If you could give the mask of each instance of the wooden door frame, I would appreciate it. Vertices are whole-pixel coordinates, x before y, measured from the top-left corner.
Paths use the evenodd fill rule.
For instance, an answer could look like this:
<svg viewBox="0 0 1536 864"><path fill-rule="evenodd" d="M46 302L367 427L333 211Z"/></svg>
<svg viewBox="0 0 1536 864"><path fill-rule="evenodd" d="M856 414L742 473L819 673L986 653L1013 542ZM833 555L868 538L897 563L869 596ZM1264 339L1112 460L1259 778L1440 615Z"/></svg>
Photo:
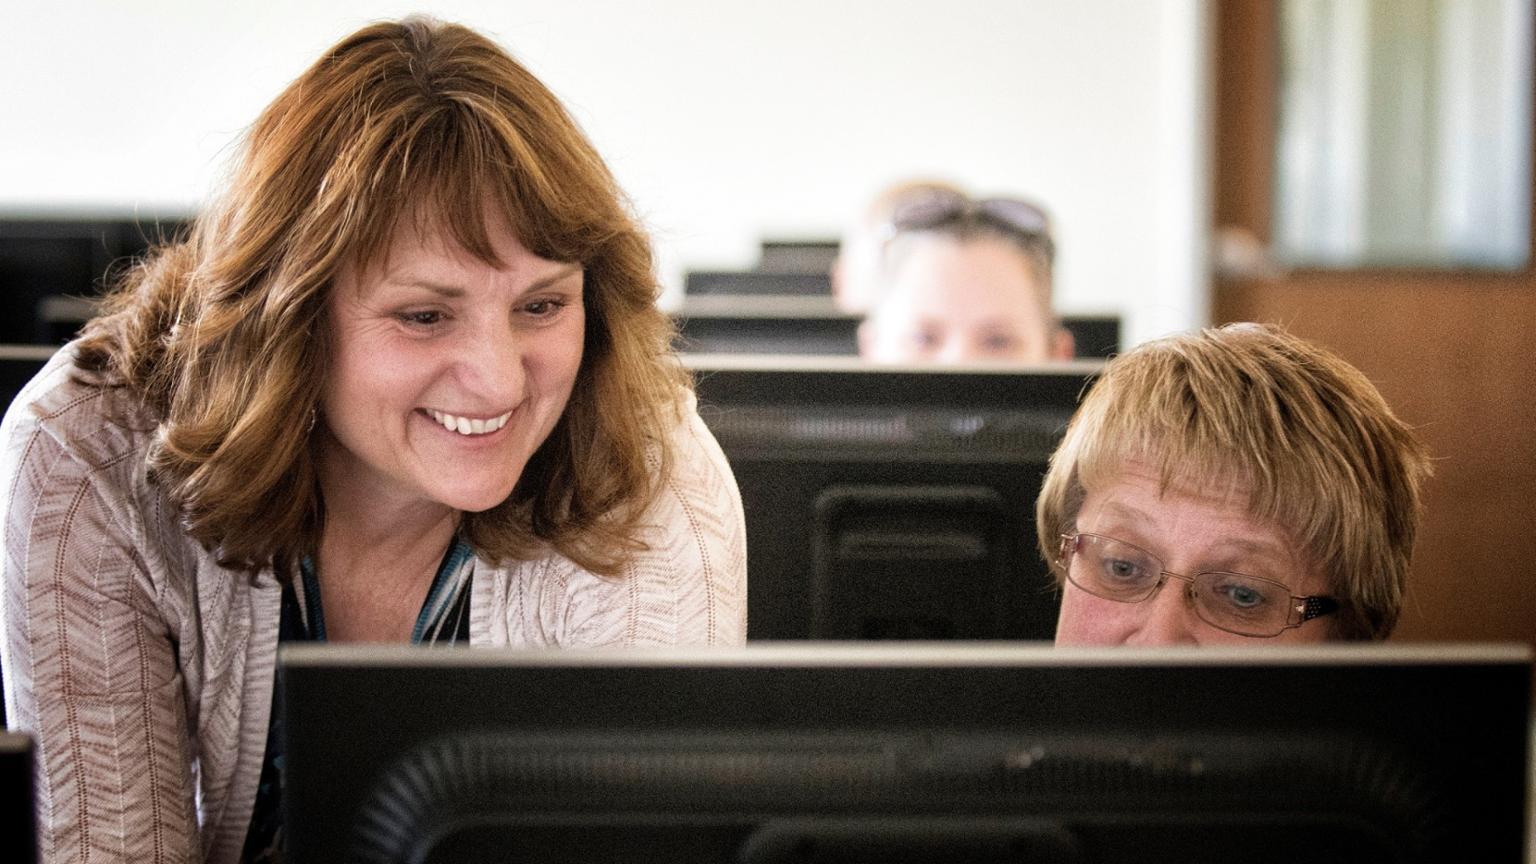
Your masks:
<svg viewBox="0 0 1536 864"><path fill-rule="evenodd" d="M1427 444L1436 460L1436 473L1425 490L1426 508L1396 639L1432 641L1509 640L1536 643L1536 594L1527 562L1536 560L1536 361L1530 345L1536 318L1536 172L1531 171L1531 246L1524 271L1411 268L1298 268L1287 272L1213 273L1211 321L1258 320L1279 322L1300 336L1329 347L1362 370ZM1278 102L1278 3L1271 0L1223 0L1214 4L1213 41L1212 205L1214 226L1242 229L1267 246L1272 240L1273 158Z"/></svg>

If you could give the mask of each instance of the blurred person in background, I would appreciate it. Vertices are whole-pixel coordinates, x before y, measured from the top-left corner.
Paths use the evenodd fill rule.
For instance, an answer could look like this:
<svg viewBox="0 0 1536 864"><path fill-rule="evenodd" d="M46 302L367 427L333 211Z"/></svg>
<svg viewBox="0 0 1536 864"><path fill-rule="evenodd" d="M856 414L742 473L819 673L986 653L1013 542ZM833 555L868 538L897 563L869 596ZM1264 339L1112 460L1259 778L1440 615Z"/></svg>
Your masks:
<svg viewBox="0 0 1536 864"><path fill-rule="evenodd" d="M957 189L939 184L911 188L895 202L880 233L878 278L871 283L866 318L859 330L859 355L876 363L1001 363L1038 364L1072 359L1075 342L1052 308L1054 248L1050 218L1044 209L1030 201L1009 197L974 199Z"/></svg>
<svg viewBox="0 0 1536 864"><path fill-rule="evenodd" d="M846 228L840 240L838 252L830 273L832 292L839 309L850 314L865 315L878 293L882 278L882 264L889 227L895 215L906 203L936 196L965 196L964 190L946 181L935 179L906 179L888 185L867 202Z"/></svg>

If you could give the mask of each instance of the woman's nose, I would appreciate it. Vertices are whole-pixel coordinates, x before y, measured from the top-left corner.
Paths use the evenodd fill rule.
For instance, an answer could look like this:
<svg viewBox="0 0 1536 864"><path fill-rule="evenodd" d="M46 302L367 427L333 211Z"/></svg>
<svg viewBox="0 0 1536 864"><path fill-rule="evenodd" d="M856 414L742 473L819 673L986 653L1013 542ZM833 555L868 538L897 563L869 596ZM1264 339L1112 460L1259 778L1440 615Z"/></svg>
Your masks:
<svg viewBox="0 0 1536 864"><path fill-rule="evenodd" d="M949 365L969 363L979 359L977 354L966 338L961 335L952 333L947 336L941 346L935 358L938 362Z"/></svg>
<svg viewBox="0 0 1536 864"><path fill-rule="evenodd" d="M1127 645L1160 646L1190 644L1196 643L1195 634L1194 611L1188 597L1188 584L1179 578L1167 577L1153 596L1142 602L1146 610L1139 626L1126 641Z"/></svg>
<svg viewBox="0 0 1536 864"><path fill-rule="evenodd" d="M473 336L458 348L462 353L457 364L463 382L472 392L494 402L499 406L515 402L520 398L524 382L523 355L517 336L509 326L497 326L488 324L477 328Z"/></svg>

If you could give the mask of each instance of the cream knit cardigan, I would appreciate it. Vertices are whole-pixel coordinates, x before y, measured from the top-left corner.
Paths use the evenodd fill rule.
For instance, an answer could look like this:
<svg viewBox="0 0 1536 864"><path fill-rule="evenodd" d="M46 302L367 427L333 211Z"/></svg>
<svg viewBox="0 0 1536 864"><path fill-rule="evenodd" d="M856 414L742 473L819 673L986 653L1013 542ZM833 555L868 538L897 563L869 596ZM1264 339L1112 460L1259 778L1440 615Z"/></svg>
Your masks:
<svg viewBox="0 0 1536 864"><path fill-rule="evenodd" d="M248 826L266 744L277 644L281 589L270 571L253 577L226 570L181 530L174 507L146 480L145 459L153 424L116 425L104 419L123 407L123 391L84 387L70 379L72 350L64 348L23 392L0 425L0 492L3 496L3 583L0 587L5 704L10 728L29 732L37 739L39 832L44 862L238 862ZM645 523L646 550L628 561L620 578L603 579L556 555L497 568L475 561L471 597L471 644L505 646L635 646L649 644L739 644L746 638L745 532L740 497L723 453L698 417L691 396L674 435L675 465Z"/></svg>

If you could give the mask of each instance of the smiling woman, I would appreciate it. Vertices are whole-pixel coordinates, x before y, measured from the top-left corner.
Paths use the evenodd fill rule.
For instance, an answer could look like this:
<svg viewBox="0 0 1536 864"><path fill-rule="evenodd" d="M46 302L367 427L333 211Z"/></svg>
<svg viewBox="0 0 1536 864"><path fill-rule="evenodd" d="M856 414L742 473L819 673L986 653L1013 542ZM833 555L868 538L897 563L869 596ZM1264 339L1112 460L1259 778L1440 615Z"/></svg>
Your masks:
<svg viewBox="0 0 1536 864"><path fill-rule="evenodd" d="M428 560L415 568L387 568L375 555L402 529L453 530L462 514L489 511L510 498L526 467L562 417L582 364L585 327L582 268L540 258L525 249L501 218L487 214L493 264L458 248L422 220L405 220L397 229L382 264L345 264L337 275L326 314L331 357L318 408L324 420L313 452L328 521L318 552L321 595L352 579L360 597L395 596L415 600L410 581L434 569L442 542L413 542L393 554L409 556L419 548ZM360 602L334 609L326 620L328 639L404 640L410 635L414 609L408 605L393 615ZM381 591L380 577L403 579L400 592Z"/></svg>
<svg viewBox="0 0 1536 864"><path fill-rule="evenodd" d="M3 423L5 688L12 724L37 736L44 860L271 860L281 853L281 710L273 704L276 647L283 640L442 642L519 646L615 646L740 643L745 637L745 559L741 505L727 463L698 417L657 299L650 248L602 161L550 91L493 43L463 27L413 19L369 26L336 44L271 104L251 128L226 192L200 216L186 241L159 249L126 275L80 340L65 347L13 403Z"/></svg>

